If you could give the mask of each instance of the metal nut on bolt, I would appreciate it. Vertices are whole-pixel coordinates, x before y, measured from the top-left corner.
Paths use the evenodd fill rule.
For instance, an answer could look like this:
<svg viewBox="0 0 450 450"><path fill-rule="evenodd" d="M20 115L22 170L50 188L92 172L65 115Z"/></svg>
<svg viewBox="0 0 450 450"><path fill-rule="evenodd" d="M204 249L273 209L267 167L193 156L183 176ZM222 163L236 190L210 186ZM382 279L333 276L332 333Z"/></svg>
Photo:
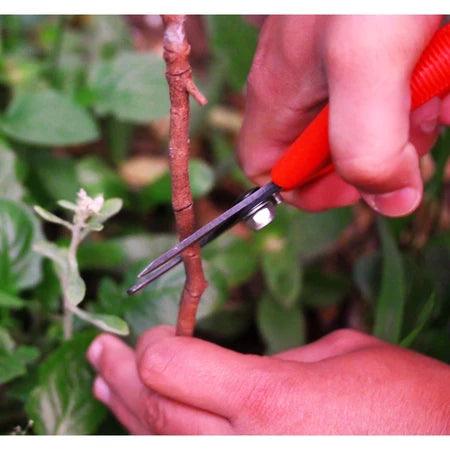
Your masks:
<svg viewBox="0 0 450 450"><path fill-rule="evenodd" d="M262 202L251 209L245 216L243 220L250 228L256 231L260 230L269 224L273 221L276 215L276 206L282 202L281 196L277 194L273 194L270 198Z"/></svg>

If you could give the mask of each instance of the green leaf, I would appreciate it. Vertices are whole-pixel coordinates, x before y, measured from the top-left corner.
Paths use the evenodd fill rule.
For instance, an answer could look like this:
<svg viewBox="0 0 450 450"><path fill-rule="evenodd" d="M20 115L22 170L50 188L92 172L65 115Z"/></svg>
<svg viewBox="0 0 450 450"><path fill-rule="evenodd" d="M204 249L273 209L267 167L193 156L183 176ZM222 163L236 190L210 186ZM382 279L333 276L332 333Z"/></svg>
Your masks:
<svg viewBox="0 0 450 450"><path fill-rule="evenodd" d="M0 348L0 385L9 382L18 377L25 375L27 370L26 366L36 360L40 354L36 347L26 346L19 346L19 347L10 352Z"/></svg>
<svg viewBox="0 0 450 450"><path fill-rule="evenodd" d="M60 275L65 275L69 272L68 263L67 249L59 247L55 244L50 242L44 241L38 241L33 246L33 250L38 253L48 258L54 262L56 269Z"/></svg>
<svg viewBox="0 0 450 450"><path fill-rule="evenodd" d="M321 271L316 271L307 271L304 278L304 285L302 290L301 301L302 304L315 308L325 308L340 303L351 288L346 276L340 275L336 273L325 273Z"/></svg>
<svg viewBox="0 0 450 450"><path fill-rule="evenodd" d="M72 210L70 211L75 211L76 209L76 204L72 202L65 200L58 200L57 202L59 206L60 206L65 209Z"/></svg>
<svg viewBox="0 0 450 450"><path fill-rule="evenodd" d="M381 240L383 261L381 285L377 300L375 315L374 334L378 337L389 342L395 343L399 342L402 327L405 298L405 276L402 258L392 234L390 232L386 221L380 218L378 221L378 228Z"/></svg>
<svg viewBox="0 0 450 450"><path fill-rule="evenodd" d="M358 258L353 266L353 279L364 299L370 301L371 303L375 303L377 290L381 276L381 254L378 252L373 252Z"/></svg>
<svg viewBox="0 0 450 450"><path fill-rule="evenodd" d="M26 374L26 367L20 359L13 354L0 354L0 385L11 381Z"/></svg>
<svg viewBox="0 0 450 450"><path fill-rule="evenodd" d="M115 215L119 212L123 205L123 201L118 198L112 198L105 201L103 206L99 213L93 216L87 224L87 227L92 231L101 231L103 228L103 223L111 217Z"/></svg>
<svg viewBox="0 0 450 450"><path fill-rule="evenodd" d="M238 15L215 15L209 17L209 23L212 34L212 41L215 51L215 57L226 62L227 72L227 79L234 90L241 90L245 83L248 75L256 48L258 32L256 28L246 23L242 17Z"/></svg>
<svg viewBox="0 0 450 450"><path fill-rule="evenodd" d="M312 258L328 251L338 239L346 227L350 224L352 217L352 213L350 208L341 208L319 213L307 213L294 210L291 214L295 214L295 218L292 224L291 232L294 245L299 249L300 255L303 259Z"/></svg>
<svg viewBox="0 0 450 450"><path fill-rule="evenodd" d="M7 329L3 327L0 327L0 352L7 353L12 353L15 347L15 344Z"/></svg>
<svg viewBox="0 0 450 450"><path fill-rule="evenodd" d="M179 302L185 279L184 268L179 265L147 286L143 291L131 297L125 297L125 290L135 283L137 273L143 268L144 260L132 267L127 274L123 288L124 295L125 317L134 335L138 335L150 327L160 324L175 324L178 313ZM209 285L202 298L197 315L199 320L217 310L223 303L228 295L227 285L221 273L204 261L203 265Z"/></svg>
<svg viewBox="0 0 450 450"><path fill-rule="evenodd" d="M199 159L193 158L189 161L189 175L191 188L194 199L204 196L212 189L215 180L214 173L207 163ZM145 188L140 192L141 200L145 205L149 205L170 204L171 200L171 189L170 174L166 172L154 182Z"/></svg>
<svg viewBox="0 0 450 450"><path fill-rule="evenodd" d="M436 300L436 293L432 293L426 302L417 319L417 323L415 328L401 341L400 345L404 347L410 347L417 337L420 334L431 317L435 306Z"/></svg>
<svg viewBox="0 0 450 450"><path fill-rule="evenodd" d="M150 259L155 258L167 250L175 244L176 240L175 236L166 234L151 234L141 233L139 234L133 234L117 238L100 241L88 240L79 248L77 257L79 264L80 270L101 268L106 269L112 269L129 270L129 265L145 259Z"/></svg>
<svg viewBox="0 0 450 450"><path fill-rule="evenodd" d="M202 333L207 333L208 336L212 336L216 339L221 339L230 340L235 342L250 326L253 318L250 308L240 305L229 305L225 304L224 307L198 321L197 328Z"/></svg>
<svg viewBox="0 0 450 450"><path fill-rule="evenodd" d="M19 290L35 286L39 281L42 275L41 270L41 257L32 252L32 247L33 243L41 239L42 234L38 220L34 215L26 206L21 203L6 199L0 199L0 277L2 288L5 292L13 293Z"/></svg>
<svg viewBox="0 0 450 450"><path fill-rule="evenodd" d="M17 309L21 308L25 306L25 301L20 298L2 291L0 289L0 308Z"/></svg>
<svg viewBox="0 0 450 450"><path fill-rule="evenodd" d="M97 156L88 156L80 160L76 166L76 171L79 185L82 186L91 197L101 194L103 194L105 198L116 197L124 197L126 193L125 183L121 179L116 172L111 169Z"/></svg>
<svg viewBox="0 0 450 450"><path fill-rule="evenodd" d="M98 215L100 218L101 222L105 222L107 220L111 217L117 214L121 209L123 205L123 201L119 198L106 199Z"/></svg>
<svg viewBox="0 0 450 450"><path fill-rule="evenodd" d="M70 230L72 229L72 225L68 222L37 205L33 207L36 213L45 220L49 222L58 224L62 225Z"/></svg>
<svg viewBox="0 0 450 450"><path fill-rule="evenodd" d="M107 314L102 314L88 313L83 311L82 315L83 316L79 315L80 318L91 323L101 329L107 332L115 333L121 335L129 335L129 329L128 325L125 321L118 317L113 315Z"/></svg>
<svg viewBox="0 0 450 450"><path fill-rule="evenodd" d="M105 409L92 397L92 387L93 377L85 357L85 353L95 334L91 332L78 334L71 340L66 342L49 356L39 367L37 387L32 391L26 404L27 413L34 422L34 429L38 434L59 435L83 435L95 432L105 415Z"/></svg>
<svg viewBox="0 0 450 450"><path fill-rule="evenodd" d="M19 200L22 198L24 191L22 186L18 180L16 174L16 156L12 151L0 143L0 197L7 198L13 200Z"/></svg>
<svg viewBox="0 0 450 450"><path fill-rule="evenodd" d="M94 105L96 112L101 115L111 114L123 121L137 123L147 123L155 119L168 115L169 107L167 88L165 77L165 66L162 58L152 53L122 52L112 60L99 62L94 67L89 80L89 86L95 92L96 98Z"/></svg>
<svg viewBox="0 0 450 450"><path fill-rule="evenodd" d="M79 189L79 184L76 176L74 159L67 157L57 156L47 151L32 152L26 151L23 155L30 167L31 189L34 195L35 191L43 192L43 196L47 204L44 204L40 198L39 202L41 205L53 207L53 202L62 198L67 199L71 199L75 198Z"/></svg>
<svg viewBox="0 0 450 450"><path fill-rule="evenodd" d="M98 139L98 134L95 123L85 110L63 94L50 90L33 91L23 92L14 97L0 123L0 128L9 136L22 142L38 145L48 146L81 144Z"/></svg>
<svg viewBox="0 0 450 450"><path fill-rule="evenodd" d="M290 244L286 239L274 237L272 247L267 246L265 251L262 256L262 267L264 275L269 291L274 299L286 308L293 306L298 300L301 292L302 276L302 268L294 248Z"/></svg>
<svg viewBox="0 0 450 450"><path fill-rule="evenodd" d="M67 284L65 291L68 301L74 306L75 306L82 302L85 296L86 291L86 287L84 282L80 276L79 272L77 267L69 269Z"/></svg>
<svg viewBox="0 0 450 450"><path fill-rule="evenodd" d="M267 347L267 353L271 354L304 344L305 339L305 326L303 314L299 308L293 308L287 309L272 299L269 295L265 295L258 304L257 319L258 327Z"/></svg>
<svg viewBox="0 0 450 450"><path fill-rule="evenodd" d="M202 250L202 255L209 264L221 272L230 288L237 286L245 282L255 273L258 268L258 258L254 247L251 242L235 237L229 234L224 234L213 241Z"/></svg>

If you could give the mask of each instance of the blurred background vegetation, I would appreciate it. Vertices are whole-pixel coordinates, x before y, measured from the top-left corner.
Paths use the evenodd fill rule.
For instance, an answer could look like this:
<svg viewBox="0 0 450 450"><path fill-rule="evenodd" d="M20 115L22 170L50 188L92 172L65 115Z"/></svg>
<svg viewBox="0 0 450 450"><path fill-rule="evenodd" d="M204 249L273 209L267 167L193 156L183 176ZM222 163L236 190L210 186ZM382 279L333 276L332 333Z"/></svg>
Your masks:
<svg viewBox="0 0 450 450"><path fill-rule="evenodd" d="M156 16L50 16L2 16L1 20L0 93L0 429L2 433L73 434L125 432L109 413L91 397L92 376L83 355L96 331L82 322L75 322L75 338L63 342L60 299L61 293L52 263L32 251L32 244L43 237L66 245L70 235L55 224L41 223L31 209L35 203L62 215L55 202L60 199L73 201L80 186L90 194L123 198L125 207L101 232L93 233L79 250L79 267L87 286L87 311L114 314L126 320L132 333L126 338L132 344L142 331L159 323L174 323L184 275L181 267L161 278L139 295L129 298L125 292L144 263L170 247L175 241L166 153L168 130L168 97L164 74L161 20ZM432 153L423 160L423 174L427 182L424 201L415 215L391 221L377 216L363 204L313 215L282 206L275 222L261 232L251 233L241 224L203 250L209 286L199 312L198 335L240 352L271 353L309 342L337 328L351 326L450 363L450 167L448 163L450 136L445 130ZM204 109L192 104L192 157L190 169L199 226L226 209L251 186L236 164L233 150L241 122L244 103L243 89L257 41L258 29L239 16L190 17L187 24L194 75L210 102Z"/></svg>

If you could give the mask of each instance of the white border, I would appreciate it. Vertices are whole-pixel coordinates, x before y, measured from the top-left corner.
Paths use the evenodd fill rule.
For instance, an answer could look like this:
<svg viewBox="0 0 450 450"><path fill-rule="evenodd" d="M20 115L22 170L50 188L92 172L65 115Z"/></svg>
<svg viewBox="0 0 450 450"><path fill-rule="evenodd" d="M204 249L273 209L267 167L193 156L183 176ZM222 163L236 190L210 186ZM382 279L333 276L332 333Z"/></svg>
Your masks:
<svg viewBox="0 0 450 450"><path fill-rule="evenodd" d="M392 436L358 437L320 436L316 437L270 436L257 436L253 437L245 436L223 437L195 437L189 436L179 437L169 436L165 437L161 436L146 437L142 436L67 436L61 437L39 436L5 436L0 438L0 446L5 449L23 450L33 448L33 450L62 450L78 450L82 447L88 449L100 447L109 450L123 450L125 445L135 450L153 450L166 449L201 450L205 449L226 450L237 447L246 449L271 450L278 448L285 450L330 450L378 450L383 447L383 450L404 448L410 450L448 450L450 442L450 436L435 437L431 436Z"/></svg>
<svg viewBox="0 0 450 450"><path fill-rule="evenodd" d="M190 14L273 14L277 13L292 14L432 14L450 14L450 0L343 0L215 0L129 0L125 1L117 0L77 0L72 2L57 0L2 0L0 6L0 14L152 14L167 13Z"/></svg>

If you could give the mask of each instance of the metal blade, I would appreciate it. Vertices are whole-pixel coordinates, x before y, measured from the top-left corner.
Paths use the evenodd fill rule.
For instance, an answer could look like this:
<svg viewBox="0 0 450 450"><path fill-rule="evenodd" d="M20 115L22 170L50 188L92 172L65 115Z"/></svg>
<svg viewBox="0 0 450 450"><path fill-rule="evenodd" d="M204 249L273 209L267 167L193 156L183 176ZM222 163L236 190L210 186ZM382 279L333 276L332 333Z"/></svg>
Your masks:
<svg viewBox="0 0 450 450"><path fill-rule="evenodd" d="M278 186L272 183L268 183L249 195L219 216L211 221L183 240L166 252L154 260L141 271L138 276L140 278L155 270L167 262L181 253L187 248L212 233L216 236L219 229L222 232L241 218L243 214L251 209L260 202L268 198L272 195L280 190Z"/></svg>

